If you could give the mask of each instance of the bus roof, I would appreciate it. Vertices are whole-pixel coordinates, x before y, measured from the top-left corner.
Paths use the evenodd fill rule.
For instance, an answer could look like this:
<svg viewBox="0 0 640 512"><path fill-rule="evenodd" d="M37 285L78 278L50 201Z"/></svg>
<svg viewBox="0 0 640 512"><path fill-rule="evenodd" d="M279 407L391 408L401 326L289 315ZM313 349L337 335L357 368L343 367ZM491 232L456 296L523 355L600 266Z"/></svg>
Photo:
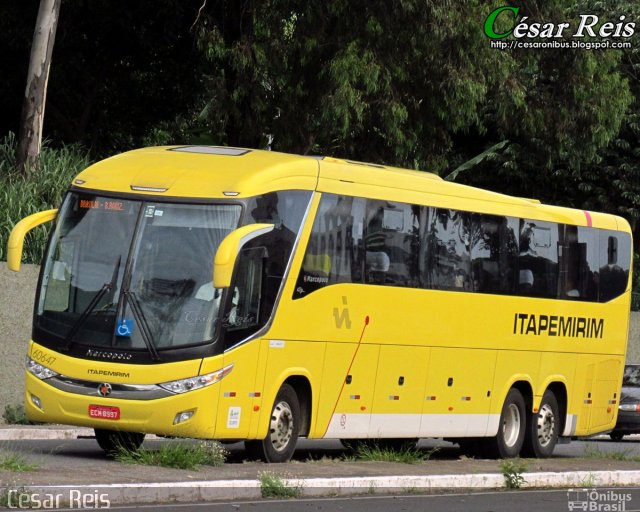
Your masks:
<svg viewBox="0 0 640 512"><path fill-rule="evenodd" d="M446 181L431 173L327 157L302 156L268 151L239 148L208 146L166 146L139 149L123 153L93 164L77 176L73 183L75 187L96 191L174 197L206 198L249 197L273 191L291 189L311 190L383 199L487 213L491 213L573 224L629 231L627 221L613 216L539 204L536 200L518 198Z"/></svg>

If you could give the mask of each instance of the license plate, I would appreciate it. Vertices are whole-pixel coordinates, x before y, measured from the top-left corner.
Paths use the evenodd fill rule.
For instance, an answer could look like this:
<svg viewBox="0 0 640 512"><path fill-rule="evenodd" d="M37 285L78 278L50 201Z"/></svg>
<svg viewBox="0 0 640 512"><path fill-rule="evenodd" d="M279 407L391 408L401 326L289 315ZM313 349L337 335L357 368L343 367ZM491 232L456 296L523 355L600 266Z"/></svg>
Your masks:
<svg viewBox="0 0 640 512"><path fill-rule="evenodd" d="M105 419L112 420L120 420L120 410L118 407L114 407L97 405L89 405L88 412L89 416L93 418Z"/></svg>

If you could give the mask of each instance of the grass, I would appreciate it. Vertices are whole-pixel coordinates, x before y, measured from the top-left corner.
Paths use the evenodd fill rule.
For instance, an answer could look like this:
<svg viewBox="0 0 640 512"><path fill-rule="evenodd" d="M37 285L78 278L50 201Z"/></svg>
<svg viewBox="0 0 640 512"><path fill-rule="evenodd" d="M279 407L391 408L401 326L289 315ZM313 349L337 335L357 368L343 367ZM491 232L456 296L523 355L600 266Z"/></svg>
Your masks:
<svg viewBox="0 0 640 512"><path fill-rule="evenodd" d="M595 444L587 444L584 449L584 456L590 458L604 459L620 461L629 461L640 462L640 455L639 455L631 449L620 451L603 451Z"/></svg>
<svg viewBox="0 0 640 512"><path fill-rule="evenodd" d="M149 465L181 469L194 470L204 465L211 466L220 466L224 464L228 453L219 442L212 441L203 441L198 443L170 442L162 443L158 449L139 448L136 452L121 447L115 455L115 459L122 463L131 464Z"/></svg>
<svg viewBox="0 0 640 512"><path fill-rule="evenodd" d="M381 444L375 443L357 443L353 455L346 456L344 460L361 461L391 462L407 464L416 464L424 462L430 459L432 455L439 450L435 448L427 451L419 449L410 442L398 448L390 447Z"/></svg>
<svg viewBox="0 0 640 512"><path fill-rule="evenodd" d="M31 508L31 494L27 492L25 488L21 487L22 488L8 488L0 492L0 507L11 508Z"/></svg>
<svg viewBox="0 0 640 512"><path fill-rule="evenodd" d="M21 454L12 452L0 452L0 470L3 470L15 472L26 472L38 469L38 465L27 462Z"/></svg>
<svg viewBox="0 0 640 512"><path fill-rule="evenodd" d="M529 468L526 462L517 458L515 459L509 459L503 460L500 464L500 468L505 480L505 486L509 489L519 489L526 481L522 474L524 472Z"/></svg>
<svg viewBox="0 0 640 512"><path fill-rule="evenodd" d="M269 471L265 471L258 474L258 479L260 483L261 495L264 498L299 498L302 494L303 487L301 483L293 481L290 476L284 475Z"/></svg>
<svg viewBox="0 0 640 512"><path fill-rule="evenodd" d="M28 420L25 413L24 407L22 404L14 405L9 404L5 406L5 408L2 417L6 424L28 425L33 423Z"/></svg>
<svg viewBox="0 0 640 512"><path fill-rule="evenodd" d="M78 146L65 146L61 148L52 148L45 142L42 150L37 169L33 169L25 176L15 172L15 155L16 143L15 136L11 133L0 140L0 204L4 205L0 211L0 260L6 260L6 246L11 229L21 219L36 212L58 207L65 192L75 175L88 166L90 162L87 153ZM39 263L42 258L50 224L32 230L25 240L23 261L30 263Z"/></svg>

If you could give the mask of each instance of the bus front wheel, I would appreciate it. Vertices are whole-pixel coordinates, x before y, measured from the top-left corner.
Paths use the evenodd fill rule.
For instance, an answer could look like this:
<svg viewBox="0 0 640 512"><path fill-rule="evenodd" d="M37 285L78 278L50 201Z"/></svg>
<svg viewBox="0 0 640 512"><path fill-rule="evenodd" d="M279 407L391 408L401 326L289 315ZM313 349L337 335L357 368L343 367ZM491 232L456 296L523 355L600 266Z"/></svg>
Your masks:
<svg viewBox="0 0 640 512"><path fill-rule="evenodd" d="M523 454L527 456L531 456L539 458L545 458L551 456L558 440L559 418L559 410L557 400L553 392L548 390L543 395L537 414L530 413L527 424L527 431L523 448Z"/></svg>
<svg viewBox="0 0 640 512"><path fill-rule="evenodd" d="M270 463L282 463L290 460L295 450L300 430L300 407L298 398L294 389L289 384L283 384L276 397L271 413L268 434L263 440L255 441L245 441L245 449L250 458L258 458Z"/></svg>
<svg viewBox="0 0 640 512"><path fill-rule="evenodd" d="M143 433L138 433L98 429L94 429L96 440L98 444L105 452L109 456L115 456L120 450L133 451L137 451L143 443L145 436Z"/></svg>
<svg viewBox="0 0 640 512"><path fill-rule="evenodd" d="M498 458L512 458L518 456L523 445L525 436L526 418L526 411L524 398L518 389L512 387L507 395L501 412L498 432L496 436L485 441L484 451L489 457Z"/></svg>

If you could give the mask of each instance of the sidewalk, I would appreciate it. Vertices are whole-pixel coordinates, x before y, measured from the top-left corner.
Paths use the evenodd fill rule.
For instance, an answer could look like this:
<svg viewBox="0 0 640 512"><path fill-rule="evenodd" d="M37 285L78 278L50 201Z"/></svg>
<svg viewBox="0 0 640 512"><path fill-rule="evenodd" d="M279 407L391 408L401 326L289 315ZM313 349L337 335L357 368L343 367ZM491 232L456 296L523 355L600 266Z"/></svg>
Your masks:
<svg viewBox="0 0 640 512"><path fill-rule="evenodd" d="M433 459L417 464L351 461L338 458L343 453L337 442L327 442L328 449L313 448L314 441L303 441L294 461L286 464L267 464L256 462L245 462L241 443L231 445L229 461L222 467L203 467L194 471L139 465L128 465L104 458L96 444L91 430L52 426L18 427L0 424L0 448L17 452L38 465L38 469L28 472L0 471L1 488L24 488L24 492L46 495L61 495L62 504L68 505L74 496L105 495L111 505L140 503L185 502L260 498L260 474L267 471L283 477L288 485L300 487L302 496L327 496L376 493L432 492L453 489L496 489L505 487L505 480L501 470L502 461L461 458L457 449L451 445L443 446ZM640 484L640 463L630 460L558 456L550 459L528 461L524 487L598 487ZM150 436L144 443L151 447L167 441Z"/></svg>

